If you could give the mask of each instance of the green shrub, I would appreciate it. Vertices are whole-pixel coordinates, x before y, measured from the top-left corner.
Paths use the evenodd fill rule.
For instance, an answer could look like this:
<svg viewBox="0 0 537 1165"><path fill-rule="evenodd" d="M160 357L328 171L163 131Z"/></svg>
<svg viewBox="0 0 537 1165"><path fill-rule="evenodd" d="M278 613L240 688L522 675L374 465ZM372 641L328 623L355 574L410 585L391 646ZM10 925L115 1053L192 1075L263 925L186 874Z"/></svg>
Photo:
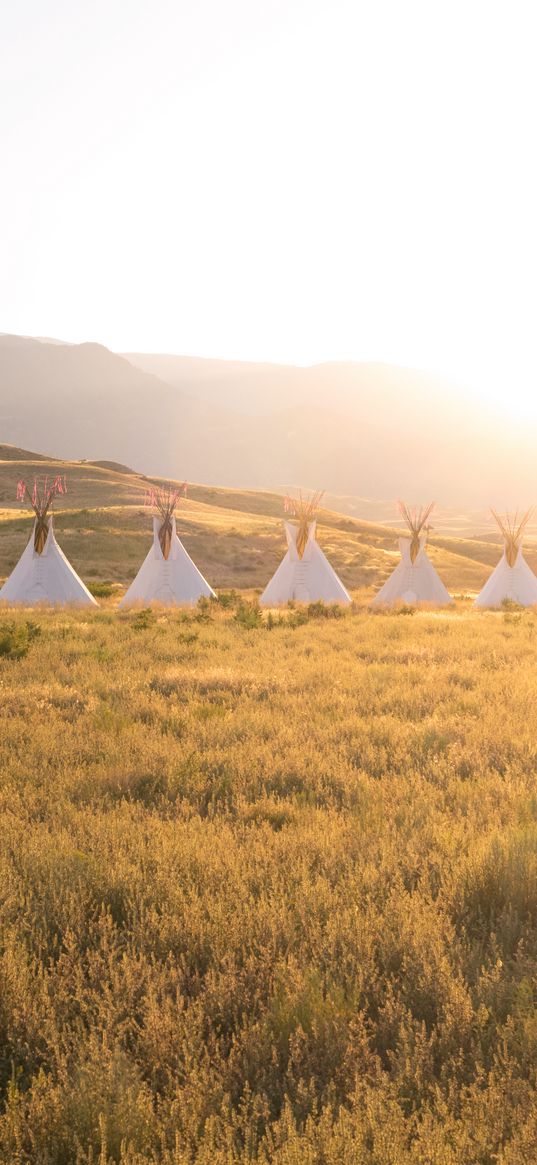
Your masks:
<svg viewBox="0 0 537 1165"><path fill-rule="evenodd" d="M322 600L318 600L309 604L307 608L307 615L309 619L339 619L344 617L345 613L344 608L340 605L335 603L326 605Z"/></svg>
<svg viewBox="0 0 537 1165"><path fill-rule="evenodd" d="M96 598L107 598L112 596L115 592L115 587L113 583L106 581L97 581L89 583L88 587L90 593Z"/></svg>
<svg viewBox="0 0 537 1165"><path fill-rule="evenodd" d="M302 626L308 623L309 619L308 616L307 608L303 606L293 606L289 612L286 622L289 627L294 628Z"/></svg>
<svg viewBox="0 0 537 1165"><path fill-rule="evenodd" d="M223 609L232 609L237 607L241 600L240 596L236 590L232 589L231 590L219 592L218 597L218 602Z"/></svg>
<svg viewBox="0 0 537 1165"><path fill-rule="evenodd" d="M156 620L156 615L155 611L148 607L142 609L137 612L132 622L133 629L137 631L145 630L154 627Z"/></svg>
<svg viewBox="0 0 537 1165"><path fill-rule="evenodd" d="M256 600L249 602L244 600L239 603L234 617L234 621L247 630L257 629L263 626L263 616L259 605Z"/></svg>
<svg viewBox="0 0 537 1165"><path fill-rule="evenodd" d="M211 621L212 617L212 608L215 603L214 599L201 596L198 601L197 606L197 612L194 617L197 623L207 623Z"/></svg>
<svg viewBox="0 0 537 1165"><path fill-rule="evenodd" d="M0 623L0 656L12 659L20 659L27 655L32 642L40 633L40 627L34 622L27 620L22 622L8 621Z"/></svg>

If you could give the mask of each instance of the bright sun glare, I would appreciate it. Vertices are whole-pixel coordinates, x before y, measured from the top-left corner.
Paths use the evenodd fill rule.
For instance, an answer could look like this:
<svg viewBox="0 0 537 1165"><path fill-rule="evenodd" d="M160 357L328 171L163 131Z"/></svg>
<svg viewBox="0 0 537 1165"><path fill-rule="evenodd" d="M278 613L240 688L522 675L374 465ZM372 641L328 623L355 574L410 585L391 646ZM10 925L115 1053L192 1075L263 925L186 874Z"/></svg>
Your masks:
<svg viewBox="0 0 537 1165"><path fill-rule="evenodd" d="M537 364L534 341L537 189L532 143L537 84L534 62L533 5L519 2L504 6L473 0L442 5L423 0L359 3L354 0L169 0L98 0L91 5L29 0L5 8L0 52L0 93L4 171L0 192L1 219L8 224L0 283L0 321L4 330L79 340L96 339L117 350L146 350L305 363L336 359L381 360L438 371L516 420L536 417Z"/></svg>

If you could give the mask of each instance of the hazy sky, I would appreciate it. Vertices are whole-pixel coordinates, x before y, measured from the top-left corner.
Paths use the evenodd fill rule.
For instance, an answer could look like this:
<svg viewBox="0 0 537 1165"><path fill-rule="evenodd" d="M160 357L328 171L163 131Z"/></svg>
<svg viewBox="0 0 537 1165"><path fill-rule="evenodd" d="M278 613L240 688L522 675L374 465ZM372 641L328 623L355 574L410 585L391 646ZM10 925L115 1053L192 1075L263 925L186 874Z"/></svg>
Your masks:
<svg viewBox="0 0 537 1165"><path fill-rule="evenodd" d="M439 370L524 407L530 393L537 398L537 227L535 4L489 0L94 0L0 0L0 222L0 330L81 340L94 338L117 350L135 349L307 363L329 359L374 359Z"/></svg>

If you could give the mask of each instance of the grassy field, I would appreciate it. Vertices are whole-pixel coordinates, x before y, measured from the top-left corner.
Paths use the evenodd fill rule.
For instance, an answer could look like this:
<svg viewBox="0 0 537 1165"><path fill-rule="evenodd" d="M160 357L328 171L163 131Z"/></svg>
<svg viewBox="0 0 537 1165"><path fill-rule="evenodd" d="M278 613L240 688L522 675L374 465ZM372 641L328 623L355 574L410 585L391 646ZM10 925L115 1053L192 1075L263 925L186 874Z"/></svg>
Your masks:
<svg viewBox="0 0 537 1165"><path fill-rule="evenodd" d="M372 615L358 608L337 618L291 610L264 623L242 600L185 614L152 612L0 613L0 1160L3 1165L269 1165L528 1165L537 1159L535 967L537 955L537 622L534 613L475 614L464 601L448 614Z"/></svg>

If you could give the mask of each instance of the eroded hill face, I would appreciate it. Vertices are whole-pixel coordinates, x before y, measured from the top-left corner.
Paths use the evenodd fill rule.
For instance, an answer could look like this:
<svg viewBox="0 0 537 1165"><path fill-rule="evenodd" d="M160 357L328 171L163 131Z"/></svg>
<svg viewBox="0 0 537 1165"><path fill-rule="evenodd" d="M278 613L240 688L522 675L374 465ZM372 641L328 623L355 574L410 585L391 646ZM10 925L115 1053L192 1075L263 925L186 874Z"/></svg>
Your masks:
<svg viewBox="0 0 537 1165"><path fill-rule="evenodd" d="M55 526L62 546L78 572L89 583L107 580L127 585L134 577L149 547L152 535L150 514L144 504L149 479L122 466L52 460L40 455L0 444L0 579L9 575L29 538L32 520L27 510L21 510L15 496L18 478L32 479L34 475L65 473L69 490L55 516ZM282 495L265 491L250 491L203 485L189 485L187 497L179 505L177 523L179 536L209 582L217 588L251 589L264 587L285 552ZM319 515L318 540L347 588L366 597L380 586L398 560L396 517L394 508L394 525L354 518L327 508ZM449 527L450 518L443 519L440 513L430 540L430 556L452 594L479 590L499 556L499 542L489 534L480 539L442 534L442 527ZM530 548L527 557L537 569L537 552Z"/></svg>

